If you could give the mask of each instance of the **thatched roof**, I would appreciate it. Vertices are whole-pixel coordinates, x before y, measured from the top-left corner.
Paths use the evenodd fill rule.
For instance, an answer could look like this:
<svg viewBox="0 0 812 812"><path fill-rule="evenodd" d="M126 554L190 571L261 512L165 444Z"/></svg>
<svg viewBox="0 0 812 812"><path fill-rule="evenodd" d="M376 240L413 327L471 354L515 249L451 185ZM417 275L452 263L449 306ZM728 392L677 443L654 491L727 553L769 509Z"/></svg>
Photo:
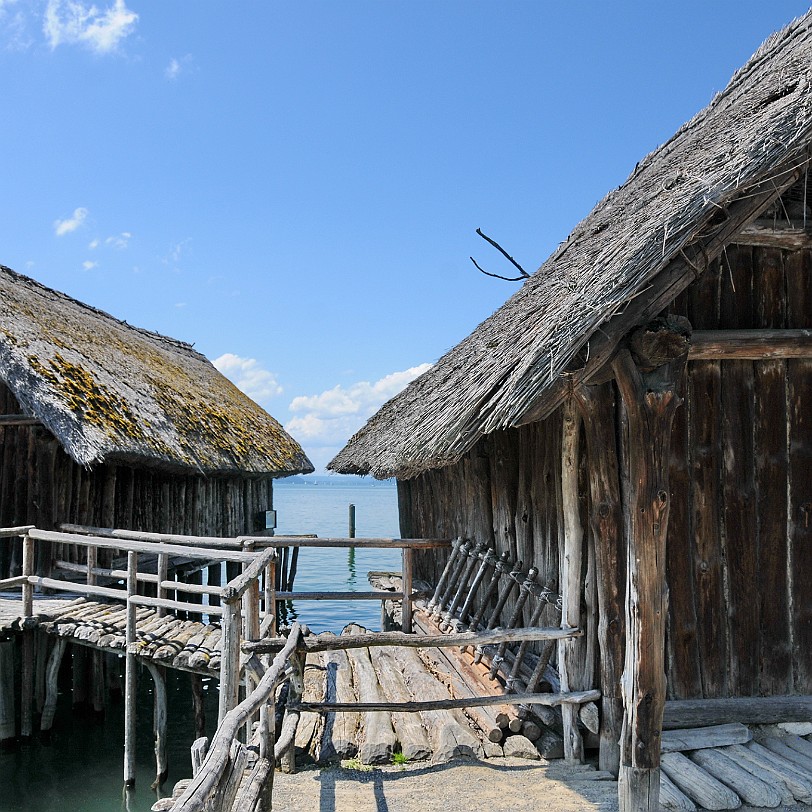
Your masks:
<svg viewBox="0 0 812 812"><path fill-rule="evenodd" d="M277 476L314 470L301 448L274 419L220 374L205 357L187 344L136 328L0 265L0 375L26 413L42 421L76 463L89 466L107 462L136 463L204 473L270 475Z"/></svg>
<svg viewBox="0 0 812 812"><path fill-rule="evenodd" d="M805 170L812 138L812 11L766 41L709 106L681 128L673 138L640 162L626 182L603 199L531 278L500 309L405 390L382 407L329 464L334 471L406 478L454 462L484 434L542 418L556 407L563 396L562 372L590 354L580 378L608 360L621 337L633 326L647 322L684 288L742 225L752 219Z"/></svg>

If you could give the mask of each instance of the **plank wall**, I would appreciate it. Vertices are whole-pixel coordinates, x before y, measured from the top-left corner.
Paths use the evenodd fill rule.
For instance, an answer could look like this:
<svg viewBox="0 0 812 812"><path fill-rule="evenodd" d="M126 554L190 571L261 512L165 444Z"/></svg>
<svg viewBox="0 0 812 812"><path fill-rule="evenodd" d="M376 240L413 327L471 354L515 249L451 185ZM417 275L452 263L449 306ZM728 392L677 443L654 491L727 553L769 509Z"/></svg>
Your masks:
<svg viewBox="0 0 812 812"><path fill-rule="evenodd" d="M103 465L90 470L76 464L66 455L49 431L39 426L0 426L0 527L32 524L43 529L53 529L62 522L159 532L229 537L256 531L256 514L272 507L272 479L178 475L150 469L119 465ZM18 574L21 566L20 541L2 540L0 547L0 577ZM76 560L76 548L50 551L47 544L37 543L37 566L40 573L47 571L52 552L68 560ZM0 381L0 414L20 413L18 402Z"/></svg>
<svg viewBox="0 0 812 812"><path fill-rule="evenodd" d="M667 649L669 697L684 698L812 693L812 361L691 361L672 435L671 502L667 563L669 614ZM458 463L399 483L401 534L405 537L465 537L487 541L541 569L540 582L557 578L561 515L560 476L560 413L544 422L487 436ZM812 328L812 253L731 246L714 266L674 303L672 311L689 317L695 329L756 328ZM418 576L435 583L445 561L435 553L425 552L417 563ZM584 459L581 480L582 506L587 539L588 491Z"/></svg>

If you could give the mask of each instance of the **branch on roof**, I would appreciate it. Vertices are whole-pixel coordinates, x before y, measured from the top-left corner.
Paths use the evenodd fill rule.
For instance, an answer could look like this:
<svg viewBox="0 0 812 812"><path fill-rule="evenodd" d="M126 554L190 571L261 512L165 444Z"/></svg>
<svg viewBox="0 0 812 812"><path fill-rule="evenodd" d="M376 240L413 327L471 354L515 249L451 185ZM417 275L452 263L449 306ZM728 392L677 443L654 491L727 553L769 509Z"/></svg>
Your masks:
<svg viewBox="0 0 812 812"><path fill-rule="evenodd" d="M507 277L502 275L491 273L486 271L475 261L473 257L469 257L477 269L482 273L488 276L505 280L506 281L520 281L523 279L530 278L530 276L520 264L510 255L494 240L483 233L478 227L476 233L494 247L519 270L521 275L517 277Z"/></svg>

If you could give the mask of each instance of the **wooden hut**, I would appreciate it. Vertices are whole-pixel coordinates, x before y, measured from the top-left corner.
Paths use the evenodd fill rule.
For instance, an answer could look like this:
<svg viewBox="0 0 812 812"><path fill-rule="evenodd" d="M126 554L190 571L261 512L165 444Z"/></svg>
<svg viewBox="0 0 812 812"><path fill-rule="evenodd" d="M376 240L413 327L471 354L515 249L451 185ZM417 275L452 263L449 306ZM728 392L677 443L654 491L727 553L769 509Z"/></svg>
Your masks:
<svg viewBox="0 0 812 812"><path fill-rule="evenodd" d="M563 537L585 525L596 578L602 724L602 765L619 769L621 809L657 809L661 726L665 699L812 695L812 471L812 78L812 12L771 37L704 110L636 166L628 181L605 197L541 267L498 311L368 421L329 466L339 472L398 478L401 535L484 539L556 577ZM420 576L435 578L444 561L426 557L417 565ZM620 738L620 750L613 765L612 747Z"/></svg>
<svg viewBox="0 0 812 812"><path fill-rule="evenodd" d="M274 478L314 470L302 449L274 419L220 374L210 362L188 344L137 328L0 265L0 527L30 524L49 529L62 522L172 533L229 536L259 531L259 513L272 508ZM0 545L0 577L17 574L20 564L19 545ZM52 555L43 543L38 564L40 573L48 567Z"/></svg>

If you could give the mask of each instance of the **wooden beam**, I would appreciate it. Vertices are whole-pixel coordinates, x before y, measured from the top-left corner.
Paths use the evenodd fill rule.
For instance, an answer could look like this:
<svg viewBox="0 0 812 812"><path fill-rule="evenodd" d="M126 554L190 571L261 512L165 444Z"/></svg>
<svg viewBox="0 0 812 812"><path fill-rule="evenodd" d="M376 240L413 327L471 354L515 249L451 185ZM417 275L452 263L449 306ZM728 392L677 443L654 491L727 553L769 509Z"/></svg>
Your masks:
<svg viewBox="0 0 812 812"><path fill-rule="evenodd" d="M588 456L590 496L590 524L595 543L598 603L599 610L598 627L602 694L599 751L599 767L617 776L619 770L623 707L620 683L624 657L624 611L623 584L625 580L623 549L623 521L621 505L619 464L617 447L615 390L611 383L600 386L582 386L575 389L574 396L583 420Z"/></svg>
<svg viewBox="0 0 812 812"><path fill-rule="evenodd" d="M8 415L0 415L0 427L21 426L29 426L42 425L41 421L37 418L25 415L15 414Z"/></svg>
<svg viewBox="0 0 812 812"><path fill-rule="evenodd" d="M736 244L760 247L774 247L792 250L800 250L812 247L812 228L795 227L784 223L777 223L771 220L755 220L744 227L731 241Z"/></svg>
<svg viewBox="0 0 812 812"><path fill-rule="evenodd" d="M691 337L691 345L689 351L689 361L713 360L735 360L798 359L812 359L812 330L804 329L763 329L733 330L720 330L694 331Z"/></svg>
<svg viewBox="0 0 812 812"><path fill-rule="evenodd" d="M628 349L621 349L612 363L628 419L626 445L623 505L624 526L627 544L625 613L627 622L625 664L622 682L624 709L618 794L620 812L659 812L660 746L666 691L665 660L665 635L667 615L667 588L665 582L666 540L670 502L669 482L670 438L674 414L681 401L677 391L688 354L688 340L679 324L676 333L683 341L674 340L672 348L683 350L669 361L651 369L639 353L649 343L630 341L638 350L636 362Z"/></svg>
<svg viewBox="0 0 812 812"><path fill-rule="evenodd" d="M775 695L766 697L741 697L710 699L678 700L670 700L666 702L663 722L663 727L669 729L697 727L736 722L744 724L775 724L783 722L812 722L812 695Z"/></svg>

